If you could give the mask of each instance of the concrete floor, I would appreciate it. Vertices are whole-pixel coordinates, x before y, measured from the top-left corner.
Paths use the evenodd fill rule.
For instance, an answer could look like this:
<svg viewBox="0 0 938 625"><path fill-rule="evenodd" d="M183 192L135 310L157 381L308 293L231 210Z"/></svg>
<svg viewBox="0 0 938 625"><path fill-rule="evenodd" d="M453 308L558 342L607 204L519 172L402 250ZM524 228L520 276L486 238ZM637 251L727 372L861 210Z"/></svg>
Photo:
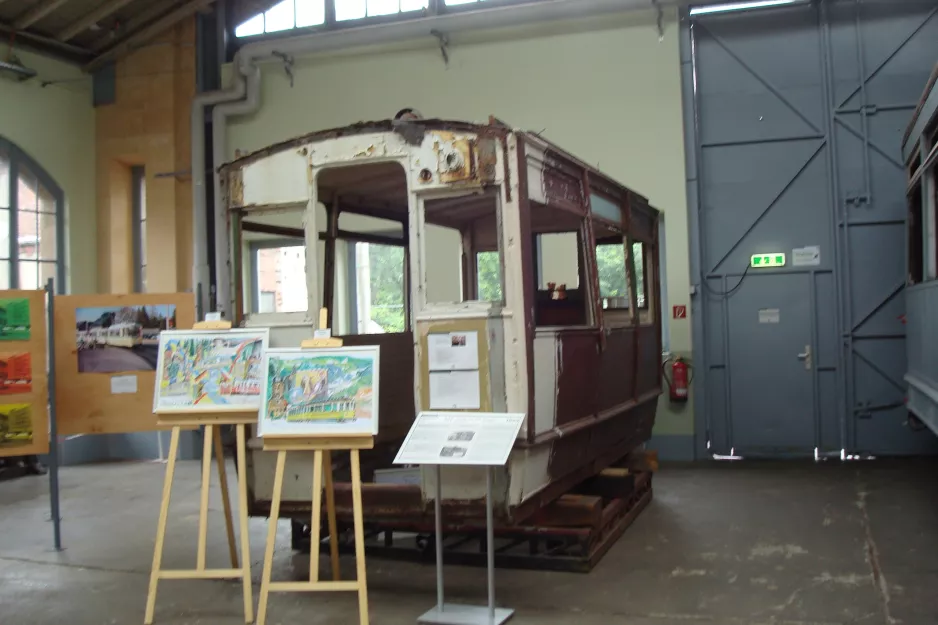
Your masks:
<svg viewBox="0 0 938 625"><path fill-rule="evenodd" d="M500 571L496 579L500 604L518 609L516 625L667 625L722 624L826 625L836 623L933 625L938 619L938 461L874 461L848 464L733 464L664 467L655 479L655 500L589 575L528 571ZM0 623L18 625L135 625L142 622L163 471L160 464L112 464L64 469L61 477L65 552L53 552L46 478L23 478L0 485ZM373 625L409 625L435 601L433 567L370 559L367 567ZM166 582L161 582L155 622L170 625L235 625L243 622L238 582ZM164 567L194 566L198 500L198 464L182 463L178 472ZM272 595L268 624L344 625L358 623L354 596ZM473 603L484 602L484 570L448 566L447 590L451 598ZM276 579L300 579L308 569L308 558L291 553L288 526L282 526L275 564ZM227 552L218 497L214 494L208 565L224 566ZM266 520L254 519L251 530L254 582L259 579L266 532Z"/></svg>

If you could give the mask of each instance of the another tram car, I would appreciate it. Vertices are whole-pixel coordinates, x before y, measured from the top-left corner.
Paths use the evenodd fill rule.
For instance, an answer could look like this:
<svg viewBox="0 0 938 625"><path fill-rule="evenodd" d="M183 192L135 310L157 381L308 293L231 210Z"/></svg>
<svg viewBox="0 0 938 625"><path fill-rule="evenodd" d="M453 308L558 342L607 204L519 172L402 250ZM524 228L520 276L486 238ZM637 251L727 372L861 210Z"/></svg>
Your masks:
<svg viewBox="0 0 938 625"><path fill-rule="evenodd" d="M938 435L938 233L938 133L938 65L937 63L903 140L903 153L909 177L907 195L909 212L907 222L908 240L908 281L906 292L907 352L908 366L905 378L908 386L908 408L913 415Z"/></svg>
<svg viewBox="0 0 938 625"><path fill-rule="evenodd" d="M418 411L453 405L469 410L526 413L526 420L507 465L496 474L496 510L505 522L518 522L642 445L651 435L661 388L661 324L657 211L645 198L536 134L515 130L492 118L485 124L437 120L379 121L317 132L269 146L222 167L227 209L215 222L228 224L228 240L217 246L218 296L240 325L271 327L271 346L296 346L311 335L320 307L328 308L330 328L349 345L381 345L379 429L375 449L363 456L365 518L409 518L426 514L435 492L434 471L414 469L411 479L386 484L382 479ZM483 514L486 478L481 468L446 467L442 492L448 516L467 517ZM309 511L312 460L290 454L281 514L306 519ZM250 513L266 515L273 487L273 455L261 453L261 441L251 440L249 458ZM441 337L474 350L458 382L444 385L446 372L434 370L432 352Z"/></svg>

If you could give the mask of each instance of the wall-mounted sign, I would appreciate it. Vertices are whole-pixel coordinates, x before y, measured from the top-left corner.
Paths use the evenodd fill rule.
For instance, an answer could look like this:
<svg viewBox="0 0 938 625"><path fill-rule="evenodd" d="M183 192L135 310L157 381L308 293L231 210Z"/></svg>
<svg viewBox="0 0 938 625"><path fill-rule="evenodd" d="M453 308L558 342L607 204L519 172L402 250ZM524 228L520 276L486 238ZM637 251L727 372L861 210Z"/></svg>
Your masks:
<svg viewBox="0 0 938 625"><path fill-rule="evenodd" d="M792 266L818 266L821 264L820 259L820 246L806 246L801 248L794 248L792 251Z"/></svg>
<svg viewBox="0 0 938 625"><path fill-rule="evenodd" d="M762 309L758 310L759 324L776 324L780 323L780 310L777 308L771 308L769 309Z"/></svg>
<svg viewBox="0 0 938 625"><path fill-rule="evenodd" d="M687 316L687 312L686 305L673 305L673 319L685 319Z"/></svg>
<svg viewBox="0 0 938 625"><path fill-rule="evenodd" d="M751 261L750 266L753 268L760 268L783 267L786 263L786 255L779 252L777 253L755 254L751 256Z"/></svg>

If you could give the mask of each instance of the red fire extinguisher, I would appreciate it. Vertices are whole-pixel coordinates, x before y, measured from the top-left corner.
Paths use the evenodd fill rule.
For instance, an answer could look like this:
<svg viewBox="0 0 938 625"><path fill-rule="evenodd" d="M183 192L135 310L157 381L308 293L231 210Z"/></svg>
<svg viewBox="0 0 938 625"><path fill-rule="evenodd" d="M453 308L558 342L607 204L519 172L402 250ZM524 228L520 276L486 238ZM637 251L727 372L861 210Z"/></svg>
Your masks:
<svg viewBox="0 0 938 625"><path fill-rule="evenodd" d="M688 400L689 386L693 378L692 372L693 368L684 358L678 356L673 358L666 359L663 364L663 377L669 388L669 397L672 402L685 402ZM667 373L667 366L670 361L671 376L669 380Z"/></svg>

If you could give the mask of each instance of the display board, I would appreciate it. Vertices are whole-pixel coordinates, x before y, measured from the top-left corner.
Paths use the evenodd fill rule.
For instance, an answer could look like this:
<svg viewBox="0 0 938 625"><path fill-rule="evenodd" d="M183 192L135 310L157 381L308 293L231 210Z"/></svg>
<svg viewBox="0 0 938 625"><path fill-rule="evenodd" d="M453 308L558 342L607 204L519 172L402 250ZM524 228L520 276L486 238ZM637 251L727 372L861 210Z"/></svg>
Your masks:
<svg viewBox="0 0 938 625"><path fill-rule="evenodd" d="M260 408L258 435L279 437L345 435L375 435L378 431L379 346L357 346L313 349L297 348L267 349L264 362L266 376L264 400Z"/></svg>
<svg viewBox="0 0 938 625"><path fill-rule="evenodd" d="M195 321L195 301L192 293L170 293L166 294L86 295L57 296L55 300L55 333L57 414L60 434L122 433L157 430L157 419L153 412L153 397L159 353L160 333L165 330L190 329Z"/></svg>
<svg viewBox="0 0 938 625"><path fill-rule="evenodd" d="M525 417L523 413L432 412L431 412L420 412L415 420L393 463L395 464L461 465L500 466L506 464Z"/></svg>
<svg viewBox="0 0 938 625"><path fill-rule="evenodd" d="M265 329L210 331L165 331L160 333L153 405L153 412L213 412L235 408L256 409L260 407L263 385L266 379L263 366L263 357L268 344L269 330Z"/></svg>
<svg viewBox="0 0 938 625"><path fill-rule="evenodd" d="M9 290L0 292L0 457L42 454L49 453L48 382L47 377L46 291Z"/></svg>

